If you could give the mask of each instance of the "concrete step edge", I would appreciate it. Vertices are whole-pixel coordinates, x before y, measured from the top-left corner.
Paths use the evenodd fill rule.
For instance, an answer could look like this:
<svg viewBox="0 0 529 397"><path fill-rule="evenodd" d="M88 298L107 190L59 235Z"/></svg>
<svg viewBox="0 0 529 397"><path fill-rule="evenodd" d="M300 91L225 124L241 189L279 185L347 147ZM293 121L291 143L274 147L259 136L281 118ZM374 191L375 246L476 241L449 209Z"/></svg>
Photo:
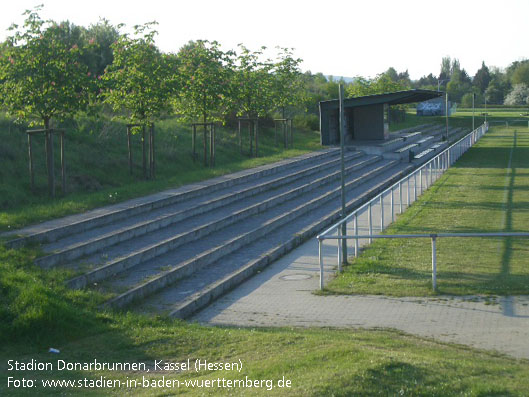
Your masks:
<svg viewBox="0 0 529 397"><path fill-rule="evenodd" d="M7 248L18 248L28 243L37 242L55 241L65 235L79 232L107 224L120 219L179 202L183 200L195 197L206 192L213 192L222 188L234 185L275 173L280 169L291 168L321 157L338 155L339 151L336 147L308 153L303 155L258 167L187 185L157 193L144 197L133 199L114 205L95 209L83 214L76 214L57 220L48 221L38 225L34 225L7 233L2 233L3 237L23 235L6 242ZM24 235L26 229L40 227L45 229ZM64 224L52 225L64 220ZM47 230L45 224L52 224Z"/></svg>
<svg viewBox="0 0 529 397"><path fill-rule="evenodd" d="M77 259L85 255L92 254L102 249L158 230L196 215L206 213L222 206L254 195L270 189L274 187L285 185L301 178L306 177L318 172L335 166L339 159L332 159L321 164L299 171L295 173L260 184L235 193L211 200L199 206L189 209L185 209L178 212L154 219L145 221L140 224L99 236L90 240L64 247L64 248L35 260L35 264L44 268L49 268L65 262ZM346 161L352 161L362 156L362 152L354 152L346 157Z"/></svg>

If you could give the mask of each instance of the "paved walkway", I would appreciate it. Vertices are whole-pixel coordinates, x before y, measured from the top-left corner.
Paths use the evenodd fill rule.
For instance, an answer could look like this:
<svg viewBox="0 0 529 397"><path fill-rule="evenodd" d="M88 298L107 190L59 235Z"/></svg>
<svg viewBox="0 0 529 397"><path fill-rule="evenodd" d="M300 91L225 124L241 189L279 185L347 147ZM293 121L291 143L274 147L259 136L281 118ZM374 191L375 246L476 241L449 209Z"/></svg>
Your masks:
<svg viewBox="0 0 529 397"><path fill-rule="evenodd" d="M478 297L395 298L380 296L317 296L312 293L319 285L318 249L316 239L313 238L196 315L193 320L214 325L263 326L296 326L372 328L380 327L397 329L411 334L485 349L496 350L516 357L529 359L529 296L497 298L497 304ZM328 240L325 248L326 258L326 278L331 277L334 272L332 268L336 261L336 244Z"/></svg>

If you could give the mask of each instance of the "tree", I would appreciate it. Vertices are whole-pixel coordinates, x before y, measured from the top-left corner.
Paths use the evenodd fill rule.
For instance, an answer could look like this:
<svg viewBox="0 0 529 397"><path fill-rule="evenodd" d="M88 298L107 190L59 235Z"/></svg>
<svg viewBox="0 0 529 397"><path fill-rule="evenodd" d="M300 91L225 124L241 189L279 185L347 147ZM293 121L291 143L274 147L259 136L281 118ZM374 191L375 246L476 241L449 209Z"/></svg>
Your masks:
<svg viewBox="0 0 529 397"><path fill-rule="evenodd" d="M231 75L232 52L225 53L219 48L219 43L215 41L211 42L200 40L195 42L190 42L179 50L178 57L178 66L181 90L175 106L178 112L182 114L189 120L200 120L204 123L211 121L223 121L229 105L229 97L231 93L230 79Z"/></svg>
<svg viewBox="0 0 529 397"><path fill-rule="evenodd" d="M525 62L525 63L520 64L513 72L511 80L513 86L519 84L524 84L529 85L529 62Z"/></svg>
<svg viewBox="0 0 529 397"><path fill-rule="evenodd" d="M452 73L452 69L451 58L448 56L442 58L440 74L438 79L441 80L445 80L449 79Z"/></svg>
<svg viewBox="0 0 529 397"><path fill-rule="evenodd" d="M520 83L522 84L516 84L511 91L505 98L504 103L506 105L522 105L529 104L529 88L526 84Z"/></svg>
<svg viewBox="0 0 529 397"><path fill-rule="evenodd" d="M274 98L273 96L274 105L282 111L282 117L285 118L285 108L289 106L295 105L303 101L303 96L304 86L303 81L300 77L301 73L299 66L303 59L293 57L293 49L285 48L279 48L279 51L276 62L273 66L274 88Z"/></svg>
<svg viewBox="0 0 529 397"><path fill-rule="evenodd" d="M461 106L465 108L472 108L473 104L476 106L481 105L483 102L483 95L479 92L467 92L462 96L461 101ZM474 104L473 101L473 96L474 98Z"/></svg>
<svg viewBox="0 0 529 397"><path fill-rule="evenodd" d="M273 89L274 82L271 72L273 68L271 61L261 61L262 52L267 47L261 47L260 51L253 52L240 43L239 45L240 52L236 58L237 62L233 78L235 103L238 116L245 116L249 118L258 118L267 114L273 107ZM256 146L256 157L258 154L258 126L254 123L254 135ZM252 138L250 132L250 155L252 155Z"/></svg>
<svg viewBox="0 0 529 397"><path fill-rule="evenodd" d="M22 29L13 24L9 29L15 33L8 38L4 44L0 61L0 97L5 108L20 120L29 121L31 125L43 123L46 136L46 161L48 173L48 186L50 195L54 197L53 146L53 135L49 128L52 119L60 120L86 108L96 93L97 81L82 62L82 54L85 49L65 39L73 36L70 24L58 24L51 20L43 21L38 14L42 7L24 12L26 16Z"/></svg>
<svg viewBox="0 0 529 397"><path fill-rule="evenodd" d="M12 25L10 31L17 31L7 39L0 63L0 79L3 83L0 87L0 92L5 107L20 119L30 121L32 126L40 120L48 130L51 118L61 119L85 108L94 97L97 85L97 81L82 62L83 49L76 44L71 45L64 40L68 27L54 22L41 20L37 12L42 8L38 7L23 14L27 16L22 30L18 30L18 25Z"/></svg>
<svg viewBox="0 0 529 397"><path fill-rule="evenodd" d="M143 25L134 26L135 38L124 33L112 46L114 55L112 64L108 66L103 77L106 87L102 94L105 102L112 106L113 110L128 119L131 124L139 124L144 132L145 127L153 124L163 111L169 108L171 98L175 91L177 78L175 72L174 57L161 53L154 43L154 38L157 32L151 28L154 23L148 23ZM143 157L143 170L146 177L145 133L142 137ZM131 149L129 140L129 168L132 173L132 164ZM151 160L154 159L153 143L151 139ZM151 174L155 170L151 162Z"/></svg>
<svg viewBox="0 0 529 397"><path fill-rule="evenodd" d="M487 103L496 104L502 104L507 92L510 90L510 84L507 77L505 73L500 70L501 69L492 66L489 70L491 80L485 92L485 96Z"/></svg>
<svg viewBox="0 0 529 397"><path fill-rule="evenodd" d="M179 50L178 57L178 69L182 88L175 104L177 112L183 114L186 119L192 121L202 120L204 135L204 163L207 164L207 127L206 123L216 121L223 121L230 105L231 88L230 83L231 74L232 52L225 53L219 49L219 43L199 40L195 42L191 41ZM215 162L212 154L211 166ZM215 130L211 129L211 135ZM211 147L214 148L214 140ZM193 146L193 156L195 147Z"/></svg>
<svg viewBox="0 0 529 397"><path fill-rule="evenodd" d="M346 97L356 97L369 95L373 93L372 86L374 83L374 81L360 76L356 76L352 84L346 87L345 92Z"/></svg>
<svg viewBox="0 0 529 397"><path fill-rule="evenodd" d="M481 93L484 93L488 86L491 80L490 72L483 60L481 68L477 71L474 77L472 82L474 86L478 88Z"/></svg>
<svg viewBox="0 0 529 397"><path fill-rule="evenodd" d="M161 53L154 43L154 38L157 32L152 29L152 23L134 26L135 38L124 33L112 46L114 55L112 64L108 66L103 78L106 83L106 89L103 93L104 101L112 106L115 112L125 112L130 122L145 125L152 123L158 118L161 112L169 108L171 96L175 91L176 85L176 76L170 57Z"/></svg>
<svg viewBox="0 0 529 397"><path fill-rule="evenodd" d="M437 90L437 86L438 80L431 72L428 76L424 76L419 79L415 84L417 88L424 88L433 89Z"/></svg>
<svg viewBox="0 0 529 397"><path fill-rule="evenodd" d="M516 71L521 67L526 64L529 64L529 59L523 59L525 60L516 61L512 62L506 69L505 74L506 80L509 84L513 85L519 83L518 79L523 76L520 76L516 78L517 82L515 84L513 77ZM517 72L519 73L524 74L521 72Z"/></svg>
<svg viewBox="0 0 529 397"><path fill-rule="evenodd" d="M389 77L392 81L396 81L395 82L399 80L399 76L395 68L391 67L389 67L384 74Z"/></svg>
<svg viewBox="0 0 529 397"><path fill-rule="evenodd" d="M82 56L84 62L87 66L92 74L96 76L102 76L107 66L113 63L113 53L112 44L118 41L120 36L119 31L105 19L101 19L96 25L90 25L88 29L83 30L81 37L84 42L94 41L96 45L88 49Z"/></svg>
<svg viewBox="0 0 529 397"><path fill-rule="evenodd" d="M386 93L405 90L409 87L400 81L393 81L386 73L382 73L372 80L366 79L358 76L353 83L346 88L346 95L349 97L353 97Z"/></svg>

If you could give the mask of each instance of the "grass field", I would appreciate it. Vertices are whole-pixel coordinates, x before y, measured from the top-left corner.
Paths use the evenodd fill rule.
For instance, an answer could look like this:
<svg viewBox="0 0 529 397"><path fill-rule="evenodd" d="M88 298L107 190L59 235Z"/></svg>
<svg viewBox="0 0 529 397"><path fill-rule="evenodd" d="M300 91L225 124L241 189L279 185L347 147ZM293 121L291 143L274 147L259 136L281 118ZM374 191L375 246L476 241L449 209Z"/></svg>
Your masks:
<svg viewBox="0 0 529 397"><path fill-rule="evenodd" d="M133 136L134 175L129 175L126 133L125 125L115 121L80 117L66 124L66 160L69 194L61 198L59 177L60 171L58 139L55 139L57 200L47 197L47 186L43 139L34 138L33 149L35 154L36 192L31 192L28 169L27 140L24 127L15 125L7 119L0 119L0 156L2 163L0 170L0 231L19 228L25 225L74 213L194 182L280 160L320 148L318 133L312 131L294 130L294 149L283 149L282 145L275 146L273 128L261 128L259 139L259 158L249 157L249 147L247 131L243 130L244 154L239 153L235 128L222 127L217 129L216 167L204 167L202 161L202 133L197 134L199 159L194 163L191 154L191 129L173 119L164 120L156 124L157 180L143 180L141 165L141 135Z"/></svg>
<svg viewBox="0 0 529 397"><path fill-rule="evenodd" d="M525 128L494 127L447 172L387 230L387 234L414 234L438 232L529 232L529 203L527 199L529 180L529 130ZM489 239L437 239L437 269L438 293L464 295L471 294L512 295L529 293L529 240L521 238ZM376 241L357 259L351 258L351 265L326 287L329 292L340 293L383 294L401 296L418 296L435 294L431 288L431 242L427 239L392 240Z"/></svg>

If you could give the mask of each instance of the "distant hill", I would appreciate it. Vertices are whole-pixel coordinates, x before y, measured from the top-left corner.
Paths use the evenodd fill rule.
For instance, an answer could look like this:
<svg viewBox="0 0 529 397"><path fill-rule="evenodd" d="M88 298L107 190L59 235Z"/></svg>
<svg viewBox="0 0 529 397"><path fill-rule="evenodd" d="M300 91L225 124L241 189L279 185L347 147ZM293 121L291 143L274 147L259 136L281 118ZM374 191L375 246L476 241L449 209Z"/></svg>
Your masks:
<svg viewBox="0 0 529 397"><path fill-rule="evenodd" d="M325 76L329 82L330 80L331 76L334 81L338 81L343 78L344 82L349 83L353 82L356 79L352 77L341 76L327 75L325 75Z"/></svg>

